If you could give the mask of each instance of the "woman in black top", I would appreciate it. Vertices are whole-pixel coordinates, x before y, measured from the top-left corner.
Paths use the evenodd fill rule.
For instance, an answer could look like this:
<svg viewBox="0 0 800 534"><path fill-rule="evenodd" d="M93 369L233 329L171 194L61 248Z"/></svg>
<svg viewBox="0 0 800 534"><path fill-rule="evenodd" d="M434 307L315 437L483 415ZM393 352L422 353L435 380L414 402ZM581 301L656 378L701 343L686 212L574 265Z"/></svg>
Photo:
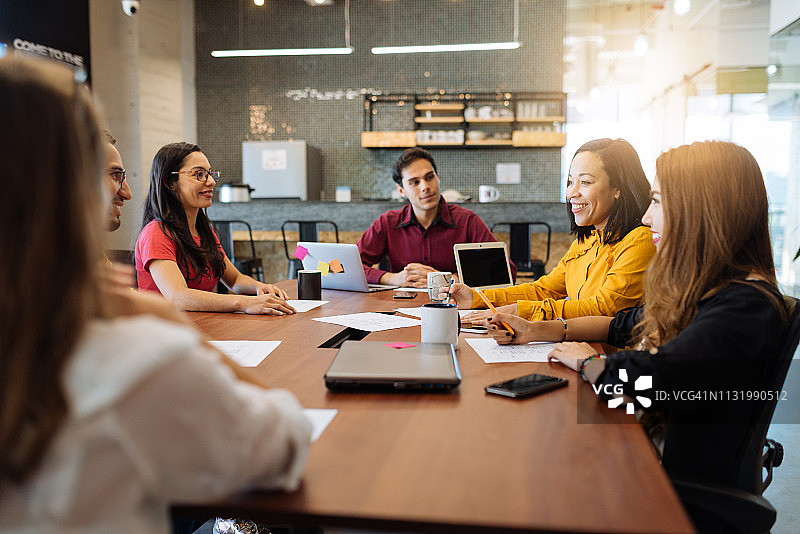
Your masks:
<svg viewBox="0 0 800 534"><path fill-rule="evenodd" d="M768 201L760 169L749 151L732 143L712 141L683 146L667 152L658 157L651 204L642 220L652 231L657 250L645 278L645 306L621 311L614 317L586 317L569 320L528 322L512 315L498 314L489 321L492 335L500 343L579 340L602 341L625 349L603 358L588 343L564 342L557 345L549 357L579 372L584 378L610 393L613 385L621 385L632 408L645 408L642 421L661 456L664 467L672 474L681 473L733 485L748 426L752 421L754 404L748 396L767 389L768 377L788 330L790 310L777 288L768 229ZM652 388L635 391L634 382L641 376L652 376ZM515 336L501 327L503 320L515 330ZM602 394L604 401L613 396Z"/></svg>

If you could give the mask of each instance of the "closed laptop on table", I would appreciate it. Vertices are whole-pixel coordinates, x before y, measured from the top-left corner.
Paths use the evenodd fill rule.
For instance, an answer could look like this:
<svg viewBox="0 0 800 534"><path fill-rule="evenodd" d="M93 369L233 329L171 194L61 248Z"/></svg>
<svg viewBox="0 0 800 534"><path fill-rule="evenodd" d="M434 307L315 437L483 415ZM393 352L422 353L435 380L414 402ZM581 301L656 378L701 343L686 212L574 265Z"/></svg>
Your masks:
<svg viewBox="0 0 800 534"><path fill-rule="evenodd" d="M445 391L457 387L462 379L454 350L451 344L439 343L415 343L410 347L400 349L388 346L386 341L344 341L325 375L326 386L333 391L342 391L364 389Z"/></svg>

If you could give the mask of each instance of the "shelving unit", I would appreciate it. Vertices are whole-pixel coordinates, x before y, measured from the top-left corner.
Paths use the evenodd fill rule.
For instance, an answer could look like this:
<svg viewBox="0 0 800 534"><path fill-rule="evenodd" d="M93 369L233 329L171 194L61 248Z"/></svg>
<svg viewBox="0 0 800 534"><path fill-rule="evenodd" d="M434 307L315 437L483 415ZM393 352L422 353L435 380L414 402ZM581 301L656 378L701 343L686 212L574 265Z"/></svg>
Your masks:
<svg viewBox="0 0 800 534"><path fill-rule="evenodd" d="M566 97L565 93L464 93L364 95L364 130L362 134L362 146L369 148L401 148L414 146L464 148L511 147L524 148L547 147L563 147L566 143L565 125Z"/></svg>
<svg viewBox="0 0 800 534"><path fill-rule="evenodd" d="M466 139L463 145L474 146L513 146L513 139L496 139Z"/></svg>
<svg viewBox="0 0 800 534"><path fill-rule="evenodd" d="M429 103L423 104L415 104L415 110L422 111L460 111L464 109L464 104L458 103L439 103L434 101Z"/></svg>
<svg viewBox="0 0 800 534"><path fill-rule="evenodd" d="M462 116L443 116L441 117L415 117L415 122L419 124L459 124L465 121Z"/></svg>

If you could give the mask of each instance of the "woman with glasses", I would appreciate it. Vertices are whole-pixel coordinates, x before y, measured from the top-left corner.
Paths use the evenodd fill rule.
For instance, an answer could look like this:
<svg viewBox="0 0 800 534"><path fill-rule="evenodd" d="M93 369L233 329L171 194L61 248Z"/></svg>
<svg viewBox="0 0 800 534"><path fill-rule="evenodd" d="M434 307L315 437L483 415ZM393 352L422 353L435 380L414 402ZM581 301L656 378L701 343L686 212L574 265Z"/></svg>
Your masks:
<svg viewBox="0 0 800 534"><path fill-rule="evenodd" d="M241 312L256 314L283 315L296 313L286 301L286 293L271 284L265 284L239 272L224 253L205 211L212 203L213 191L220 172L213 171L207 158L198 146L186 143L172 143L161 148L154 157L150 173L150 186L143 210L142 228L135 247L135 264L139 289L161 293L176 304L179 309L190 311ZM219 280L235 294L224 295L213 292Z"/></svg>

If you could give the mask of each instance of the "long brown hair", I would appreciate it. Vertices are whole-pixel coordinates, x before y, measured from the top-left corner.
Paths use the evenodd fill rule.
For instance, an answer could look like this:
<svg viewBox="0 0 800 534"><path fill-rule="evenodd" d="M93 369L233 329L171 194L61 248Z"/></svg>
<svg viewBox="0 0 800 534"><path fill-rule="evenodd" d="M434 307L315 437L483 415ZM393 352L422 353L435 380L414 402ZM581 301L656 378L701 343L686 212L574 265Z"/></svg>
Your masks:
<svg viewBox="0 0 800 534"><path fill-rule="evenodd" d="M776 280L768 226L768 201L762 174L756 161L746 149L730 142L705 141L679 147L661 154L656 163L656 172L660 185L664 231L660 247L646 273L644 318L635 331L635 337L643 340L644 348L653 348L666 343L686 327L696 315L698 301L733 283L750 284L763 292L785 313L785 308L778 301ZM761 285L746 280L752 273L765 280L775 291L769 292Z"/></svg>
<svg viewBox="0 0 800 534"><path fill-rule="evenodd" d="M75 82L72 70L43 61L10 56L0 59L0 127L3 141L0 145L0 160L3 166L3 193L0 197L0 252L3 261L0 270L0 443L0 484L22 481L37 466L69 411L61 379L65 366L86 327L88 319L99 312L100 300L96 283L98 264L102 257L100 232L103 218L101 180L102 156L102 134L87 90Z"/></svg>

